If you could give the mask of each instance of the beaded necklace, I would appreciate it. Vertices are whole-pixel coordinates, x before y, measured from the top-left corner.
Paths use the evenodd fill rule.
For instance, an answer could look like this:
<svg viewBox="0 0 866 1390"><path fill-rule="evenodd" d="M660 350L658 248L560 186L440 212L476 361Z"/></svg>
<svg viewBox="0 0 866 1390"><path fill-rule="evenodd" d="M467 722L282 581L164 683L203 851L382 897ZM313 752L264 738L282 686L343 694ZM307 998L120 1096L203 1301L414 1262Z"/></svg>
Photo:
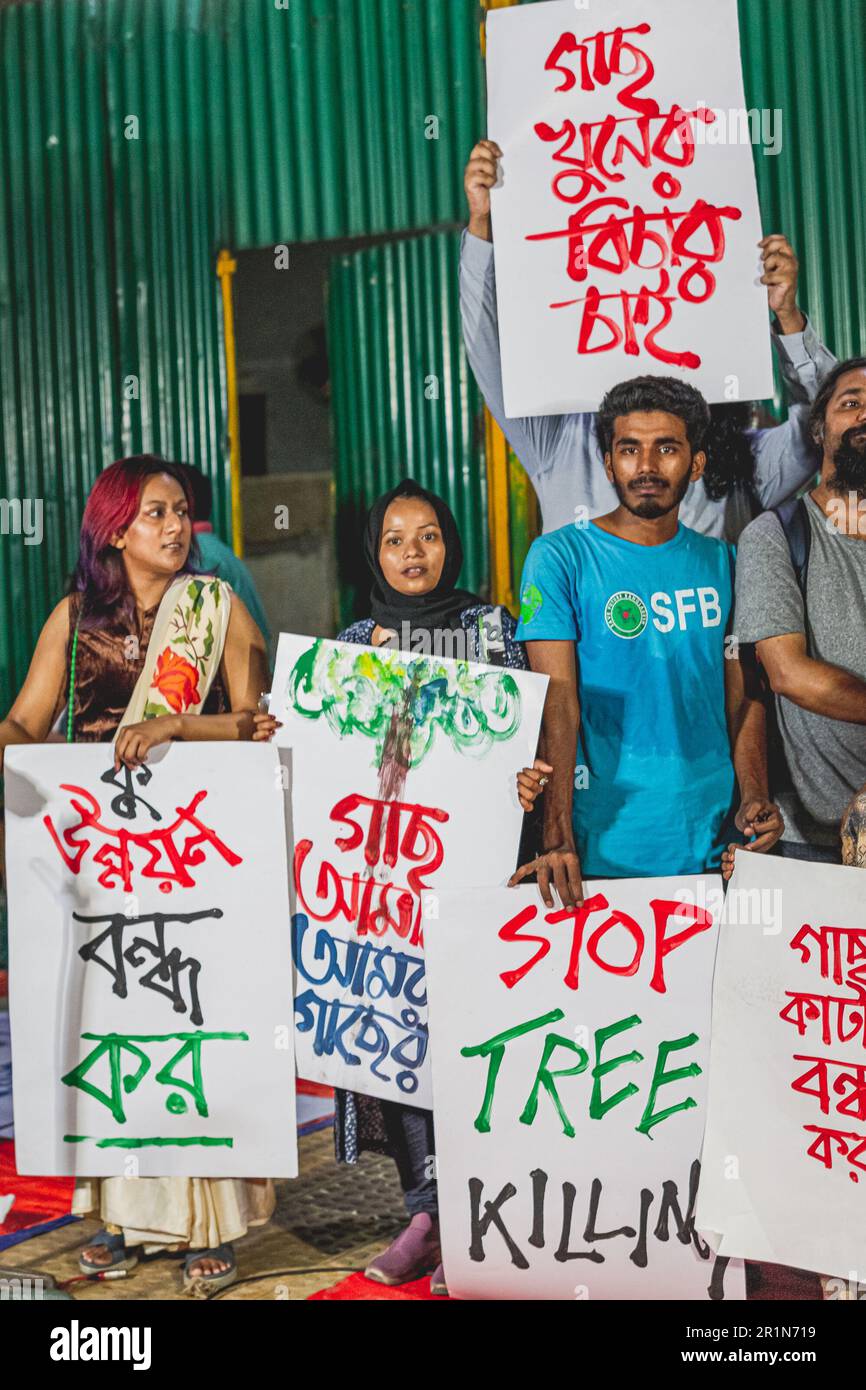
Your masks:
<svg viewBox="0 0 866 1390"><path fill-rule="evenodd" d="M76 624L73 639L71 655L67 713L66 741L70 743L74 741L74 698L75 676L80 620Z"/></svg>

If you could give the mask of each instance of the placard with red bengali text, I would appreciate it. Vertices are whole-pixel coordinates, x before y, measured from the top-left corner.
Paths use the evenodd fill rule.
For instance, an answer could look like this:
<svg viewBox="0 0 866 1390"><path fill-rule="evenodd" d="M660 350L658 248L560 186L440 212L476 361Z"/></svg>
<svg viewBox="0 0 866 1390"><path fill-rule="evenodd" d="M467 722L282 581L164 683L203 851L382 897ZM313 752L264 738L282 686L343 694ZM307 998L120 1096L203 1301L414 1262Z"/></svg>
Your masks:
<svg viewBox="0 0 866 1390"><path fill-rule="evenodd" d="M736 0L593 0L590 5L560 0L492 11L487 17L488 131L504 152L501 184L491 194L505 411L511 417L594 409L615 383L647 373L679 377L699 388L709 402L762 399L773 393L767 290L759 284L761 224L750 138L772 137L754 151L757 159L778 155L779 124L745 108Z"/></svg>
<svg viewBox="0 0 866 1390"><path fill-rule="evenodd" d="M531 673L419 653L412 654L284 634L279 643L270 710L284 723L277 742L291 748L292 776L296 1054L301 1077L424 1108L433 1104L429 1068L422 893L429 888L504 884L516 867L523 816L516 793L516 773L535 757L547 679Z"/></svg>
<svg viewBox="0 0 866 1390"><path fill-rule="evenodd" d="M728 889L715 987L711 1077L698 1223L721 1252L863 1283L866 1266L866 874L862 869L740 854Z"/></svg>
<svg viewBox="0 0 866 1390"><path fill-rule="evenodd" d="M291 984L286 808L278 752L265 744L215 743L162 745L137 770L114 770L113 744L9 747L5 757L5 811L10 939L10 1004L17 1164L21 1173L151 1177L291 1177L297 1174Z"/></svg>

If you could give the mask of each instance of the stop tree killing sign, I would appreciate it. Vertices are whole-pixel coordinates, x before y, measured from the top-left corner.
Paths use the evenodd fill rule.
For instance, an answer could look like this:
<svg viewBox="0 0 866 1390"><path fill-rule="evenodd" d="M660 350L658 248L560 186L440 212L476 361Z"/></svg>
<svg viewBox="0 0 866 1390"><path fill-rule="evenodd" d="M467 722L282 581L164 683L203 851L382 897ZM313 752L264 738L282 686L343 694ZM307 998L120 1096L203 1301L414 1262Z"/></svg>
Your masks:
<svg viewBox="0 0 866 1390"><path fill-rule="evenodd" d="M743 1266L715 1256L695 1225L710 1039L712 975L723 896L719 876L588 882L583 907L546 909L534 886L438 893L439 918L425 923L442 1253L452 1297L489 1299L742 1299Z"/></svg>

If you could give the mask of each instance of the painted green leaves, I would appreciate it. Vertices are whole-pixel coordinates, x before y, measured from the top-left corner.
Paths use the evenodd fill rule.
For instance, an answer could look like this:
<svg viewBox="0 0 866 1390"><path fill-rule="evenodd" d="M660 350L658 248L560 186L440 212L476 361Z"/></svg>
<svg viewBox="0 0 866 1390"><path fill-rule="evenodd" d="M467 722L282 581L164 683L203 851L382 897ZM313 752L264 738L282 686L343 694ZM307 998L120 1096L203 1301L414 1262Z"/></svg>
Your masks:
<svg viewBox="0 0 866 1390"><path fill-rule="evenodd" d="M302 716L313 719L323 718L340 738L358 734L376 741L376 763L380 762L395 715L406 730L410 767L418 767L433 745L437 728L462 755L482 756L495 744L512 738L521 723L521 696L514 678L506 671L484 671L466 662L447 662L431 656L415 656L390 650L376 652L317 640L297 661L288 679L287 702Z"/></svg>

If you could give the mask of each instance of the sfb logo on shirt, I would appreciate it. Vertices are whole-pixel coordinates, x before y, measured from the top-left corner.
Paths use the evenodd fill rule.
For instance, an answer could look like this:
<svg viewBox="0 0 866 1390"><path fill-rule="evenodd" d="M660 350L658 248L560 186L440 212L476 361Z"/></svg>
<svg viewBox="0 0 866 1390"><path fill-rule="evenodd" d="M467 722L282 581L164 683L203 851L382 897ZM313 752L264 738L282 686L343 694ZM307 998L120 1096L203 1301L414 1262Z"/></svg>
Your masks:
<svg viewBox="0 0 866 1390"><path fill-rule="evenodd" d="M664 591L658 591L651 596L650 605L654 615L651 622L662 635L678 627L682 632L687 630L692 616L704 629L719 626L723 618L718 591L712 587L677 589L672 596ZM646 629L649 620L647 609L639 596L629 591L620 591L610 596L605 608L605 622L615 636L628 640L638 637Z"/></svg>

